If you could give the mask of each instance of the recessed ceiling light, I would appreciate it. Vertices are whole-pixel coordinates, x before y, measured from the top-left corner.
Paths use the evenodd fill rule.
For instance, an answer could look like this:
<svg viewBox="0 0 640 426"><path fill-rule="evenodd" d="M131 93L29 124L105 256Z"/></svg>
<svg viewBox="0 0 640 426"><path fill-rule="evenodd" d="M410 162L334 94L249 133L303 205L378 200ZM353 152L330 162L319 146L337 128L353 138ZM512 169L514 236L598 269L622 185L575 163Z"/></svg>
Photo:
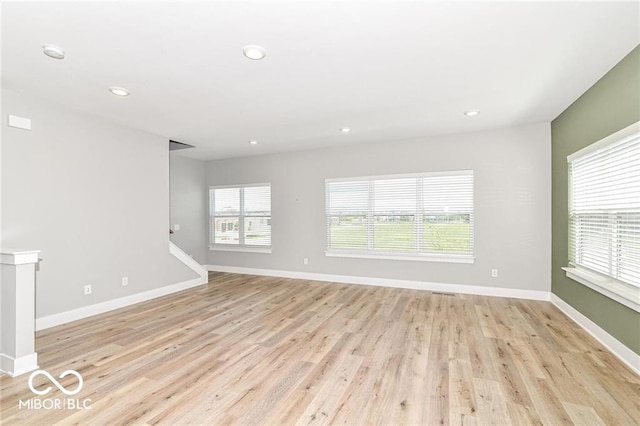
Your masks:
<svg viewBox="0 0 640 426"><path fill-rule="evenodd" d="M127 96L131 93L126 89L121 87L117 87L113 86L115 87L110 87L109 90L112 94L119 96Z"/></svg>
<svg viewBox="0 0 640 426"><path fill-rule="evenodd" d="M247 142L251 145L257 145L258 143L258 141L256 140L251 140Z"/></svg>
<svg viewBox="0 0 640 426"><path fill-rule="evenodd" d="M260 46L256 45L247 45L242 49L244 56L252 60L259 60L263 59L266 55L266 50Z"/></svg>
<svg viewBox="0 0 640 426"><path fill-rule="evenodd" d="M347 133L351 132L351 128L345 127L341 128L340 127L340 131L343 133Z"/></svg>
<svg viewBox="0 0 640 426"><path fill-rule="evenodd" d="M479 114L479 111L477 110L468 110L470 111L465 111L464 114L469 117L475 116Z"/></svg>
<svg viewBox="0 0 640 426"><path fill-rule="evenodd" d="M63 49L58 46L49 44L45 44L44 46L43 44L43 53L48 56L55 59L62 59L65 57L65 53Z"/></svg>

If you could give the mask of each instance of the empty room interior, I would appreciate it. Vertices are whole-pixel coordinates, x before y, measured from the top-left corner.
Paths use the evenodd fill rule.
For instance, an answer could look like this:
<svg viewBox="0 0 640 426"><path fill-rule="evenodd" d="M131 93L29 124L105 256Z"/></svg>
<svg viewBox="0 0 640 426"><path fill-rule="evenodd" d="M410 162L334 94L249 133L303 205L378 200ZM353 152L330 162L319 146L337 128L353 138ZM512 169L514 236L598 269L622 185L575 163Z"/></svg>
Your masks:
<svg viewBox="0 0 640 426"><path fill-rule="evenodd" d="M1 1L1 160L0 425L291 425L295 424L358 425L640 425L640 1L536 2L504 1L284 1Z"/></svg>

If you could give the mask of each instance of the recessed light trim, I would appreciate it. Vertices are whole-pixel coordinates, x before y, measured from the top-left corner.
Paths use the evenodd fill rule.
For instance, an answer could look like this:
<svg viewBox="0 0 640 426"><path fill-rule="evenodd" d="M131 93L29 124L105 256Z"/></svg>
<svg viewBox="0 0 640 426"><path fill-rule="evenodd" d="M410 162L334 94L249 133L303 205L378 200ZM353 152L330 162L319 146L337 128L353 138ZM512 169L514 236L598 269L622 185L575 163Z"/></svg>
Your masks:
<svg viewBox="0 0 640 426"><path fill-rule="evenodd" d="M129 89L128 91L127 89L120 87L113 86L109 88L109 91L113 94L117 96L121 96L122 97L130 95Z"/></svg>
<svg viewBox="0 0 640 426"><path fill-rule="evenodd" d="M351 132L351 128L347 127L342 127L341 129L340 127L340 132L345 133L349 133Z"/></svg>
<svg viewBox="0 0 640 426"><path fill-rule="evenodd" d="M243 55L249 59L254 60L259 60L263 59L266 55L266 51L263 47L256 45L247 45L242 49Z"/></svg>
<svg viewBox="0 0 640 426"><path fill-rule="evenodd" d="M251 140L247 142L251 145L257 145L258 143L258 141L256 140Z"/></svg>
<svg viewBox="0 0 640 426"><path fill-rule="evenodd" d="M46 44L42 46L43 50L43 53L48 56L55 59L64 59L65 55L65 51L61 48L59 46L48 44Z"/></svg>
<svg viewBox="0 0 640 426"><path fill-rule="evenodd" d="M469 110L464 112L464 115L470 117L478 115L481 112L478 110Z"/></svg>

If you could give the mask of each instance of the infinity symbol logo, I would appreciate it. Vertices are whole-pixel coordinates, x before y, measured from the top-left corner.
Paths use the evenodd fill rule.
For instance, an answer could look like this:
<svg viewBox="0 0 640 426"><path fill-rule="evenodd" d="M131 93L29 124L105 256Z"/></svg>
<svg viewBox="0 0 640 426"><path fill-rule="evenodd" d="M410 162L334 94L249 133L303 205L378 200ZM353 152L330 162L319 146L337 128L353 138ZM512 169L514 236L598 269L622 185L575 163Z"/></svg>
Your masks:
<svg viewBox="0 0 640 426"><path fill-rule="evenodd" d="M36 370L30 375L28 383L29 387L34 394L40 395L44 395L50 392L52 388L49 386L45 389L40 391L34 388L33 384L33 380L35 376L41 375L45 376L60 390L67 395L71 396L79 393L82 388L83 384L83 379L81 375L76 371L72 370L66 370L59 376L60 380L69 375L73 375L77 378L79 382L77 387L73 390L68 390L61 385L58 381L45 370Z"/></svg>

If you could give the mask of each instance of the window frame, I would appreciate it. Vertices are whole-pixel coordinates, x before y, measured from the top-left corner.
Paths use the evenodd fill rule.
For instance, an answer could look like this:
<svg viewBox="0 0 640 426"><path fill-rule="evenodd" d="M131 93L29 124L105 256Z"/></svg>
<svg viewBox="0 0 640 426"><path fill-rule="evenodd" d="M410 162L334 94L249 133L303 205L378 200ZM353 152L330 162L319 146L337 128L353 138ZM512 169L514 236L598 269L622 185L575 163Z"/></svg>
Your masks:
<svg viewBox="0 0 640 426"><path fill-rule="evenodd" d="M572 244L570 239L572 234L577 234L576 230L572 230L572 203L573 199L572 188L572 162L582 158L596 151L618 143L624 139L635 135L640 136L640 120L586 147L567 156L568 195L567 200L567 213L568 249L567 253L568 265L562 268L565 272L567 277L588 287L640 313L640 287L620 280L612 276L594 270L574 262L574 256L571 252ZM611 220L613 211L605 210ZM610 262L609 268L613 267Z"/></svg>
<svg viewBox="0 0 640 426"><path fill-rule="evenodd" d="M451 263L465 263L470 264L475 263L475 174L473 169L456 170L416 173L337 178L331 178L325 179L325 256L330 257L338 257L370 259L420 261ZM376 216L380 216L380 212L375 212L372 202L371 187L369 187L369 195L367 211L363 214L332 214L329 210L329 184L337 182L366 182L396 179L416 179L416 194L423 194L421 178L443 176L462 176L471 175L471 211L463 214L469 214L470 238L470 254L417 252L418 249L422 249L423 239L423 226L417 225L423 223L424 216L428 213L425 209L420 195L416 195L416 205L415 212L408 214L394 214L398 216L413 216L415 225L416 251L385 251L373 248L373 230ZM338 249L330 247L330 221L333 216L361 216L365 218L367 249Z"/></svg>
<svg viewBox="0 0 640 426"><path fill-rule="evenodd" d="M271 253L273 244L271 223L272 217L272 210L271 183L267 182L263 183L228 185L209 186L209 250L216 251L242 252L265 253ZM248 215L244 207L244 192L246 188L269 187L269 216L262 216ZM269 226L270 232L269 231L270 245L265 245L245 244L245 219L253 217L266 217L270 222ZM237 215L226 214L218 215L215 214L214 200L213 196L214 191L220 189L239 189L239 210ZM224 217L233 218L238 218L238 244L229 244L215 243L215 219Z"/></svg>

